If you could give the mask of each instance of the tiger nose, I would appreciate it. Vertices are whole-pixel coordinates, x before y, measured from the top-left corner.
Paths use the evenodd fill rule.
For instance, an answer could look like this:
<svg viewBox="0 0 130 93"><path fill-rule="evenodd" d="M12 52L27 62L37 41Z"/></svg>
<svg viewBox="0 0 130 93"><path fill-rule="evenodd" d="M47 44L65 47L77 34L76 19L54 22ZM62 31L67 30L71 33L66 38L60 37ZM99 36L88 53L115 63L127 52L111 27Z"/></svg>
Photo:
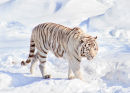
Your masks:
<svg viewBox="0 0 130 93"><path fill-rule="evenodd" d="M91 48L91 52L90 53L92 58L94 58L96 54L93 48Z"/></svg>
<svg viewBox="0 0 130 93"><path fill-rule="evenodd" d="M94 55L91 55L92 58L94 58Z"/></svg>
<svg viewBox="0 0 130 93"><path fill-rule="evenodd" d="M90 54L91 52L91 56L94 56L95 51L94 50L92 47L90 51L91 51Z"/></svg>

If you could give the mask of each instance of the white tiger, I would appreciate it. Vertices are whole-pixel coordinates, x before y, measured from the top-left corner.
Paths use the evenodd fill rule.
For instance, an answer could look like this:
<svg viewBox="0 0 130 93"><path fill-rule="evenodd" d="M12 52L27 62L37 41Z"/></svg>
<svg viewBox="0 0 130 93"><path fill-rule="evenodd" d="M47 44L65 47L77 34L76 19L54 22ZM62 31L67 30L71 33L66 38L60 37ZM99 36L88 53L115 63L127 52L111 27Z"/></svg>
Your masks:
<svg viewBox="0 0 130 93"><path fill-rule="evenodd" d="M25 66L31 62L30 73L34 73L34 69L36 64L38 60L40 61L40 65L39 66L42 76L44 79L51 78L51 75L48 75L46 71L45 66L47 55L47 54L50 50L56 57L61 57L67 60L69 65L68 76L69 79L78 78L78 79L83 80L83 77L81 73L80 66L81 59L82 57L86 57L88 60L92 60L96 55L98 50L98 46L96 41L97 37L93 37L85 33L78 27L70 28L63 26L59 24L51 23L42 23L44 24L40 24L33 29L30 42L30 52L27 60L25 61L27 62L22 61L21 64L21 65ZM37 51L34 55L35 49L36 46Z"/></svg>

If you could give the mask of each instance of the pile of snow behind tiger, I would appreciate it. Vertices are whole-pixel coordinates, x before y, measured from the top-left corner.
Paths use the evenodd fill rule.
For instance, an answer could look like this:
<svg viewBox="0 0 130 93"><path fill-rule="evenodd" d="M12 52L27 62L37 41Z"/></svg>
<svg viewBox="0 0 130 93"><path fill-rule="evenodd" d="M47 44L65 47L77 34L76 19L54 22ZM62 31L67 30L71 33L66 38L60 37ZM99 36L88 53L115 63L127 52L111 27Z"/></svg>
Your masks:
<svg viewBox="0 0 130 93"><path fill-rule="evenodd" d="M34 0L1 0L0 3L0 64L0 93L18 93L16 92L23 93L27 92L40 93L68 93L66 92L73 93L130 93L130 56L129 58L130 52L130 26L129 28L130 21L129 14L130 5L129 7L130 1L128 0L68 0L38 0L40 1ZM26 60L28 56L29 50L31 32L33 28L40 23L44 23L45 22L52 22L61 24L72 28L76 26L80 26L85 32L93 36L98 36L97 40L99 47L99 51L97 57L93 61L89 61L85 58L81 61L82 72L85 79L85 83L77 79L71 80L67 80L68 70L68 64L65 60L57 58L51 53L49 53L47 60L46 68L48 73L52 75L52 79L48 79L46 80L42 79L41 74L39 70L38 64L37 64L35 73L32 75L29 73L30 65L26 67L22 67L20 63L22 60Z"/></svg>

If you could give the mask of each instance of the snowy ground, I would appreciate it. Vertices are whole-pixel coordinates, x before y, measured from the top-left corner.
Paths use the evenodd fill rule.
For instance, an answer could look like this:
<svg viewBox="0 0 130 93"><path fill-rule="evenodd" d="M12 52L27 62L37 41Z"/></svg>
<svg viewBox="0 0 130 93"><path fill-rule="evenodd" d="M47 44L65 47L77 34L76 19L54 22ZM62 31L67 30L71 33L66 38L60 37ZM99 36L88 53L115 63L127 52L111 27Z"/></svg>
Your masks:
<svg viewBox="0 0 130 93"><path fill-rule="evenodd" d="M0 61L0 93L130 93L130 25L129 27L130 21L130 1L128 0L52 0L0 0ZM67 79L68 69L68 64L65 60L56 58L53 54L49 53L47 61L47 69L48 73L52 75L52 79L42 79L39 69L37 64L35 73L32 76L29 72L30 65L23 67L20 64L20 62L28 57L30 36L31 36L31 32L34 26L46 22L53 22L57 23L62 24L69 27L79 26L87 33L93 36L98 36L99 51L97 57L92 61L88 61L87 59L83 59L81 63L82 71L85 79L85 83L77 79L69 80Z"/></svg>

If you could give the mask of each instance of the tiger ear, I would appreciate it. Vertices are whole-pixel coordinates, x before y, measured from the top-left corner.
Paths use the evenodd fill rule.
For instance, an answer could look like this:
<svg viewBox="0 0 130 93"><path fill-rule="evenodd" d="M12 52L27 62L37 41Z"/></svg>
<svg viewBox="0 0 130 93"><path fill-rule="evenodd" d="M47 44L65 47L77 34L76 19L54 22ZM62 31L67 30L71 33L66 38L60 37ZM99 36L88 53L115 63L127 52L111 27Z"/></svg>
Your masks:
<svg viewBox="0 0 130 93"><path fill-rule="evenodd" d="M78 27L74 27L72 30L72 31L81 29Z"/></svg>
<svg viewBox="0 0 130 93"><path fill-rule="evenodd" d="M93 38L96 39L97 39L97 35L96 37Z"/></svg>

